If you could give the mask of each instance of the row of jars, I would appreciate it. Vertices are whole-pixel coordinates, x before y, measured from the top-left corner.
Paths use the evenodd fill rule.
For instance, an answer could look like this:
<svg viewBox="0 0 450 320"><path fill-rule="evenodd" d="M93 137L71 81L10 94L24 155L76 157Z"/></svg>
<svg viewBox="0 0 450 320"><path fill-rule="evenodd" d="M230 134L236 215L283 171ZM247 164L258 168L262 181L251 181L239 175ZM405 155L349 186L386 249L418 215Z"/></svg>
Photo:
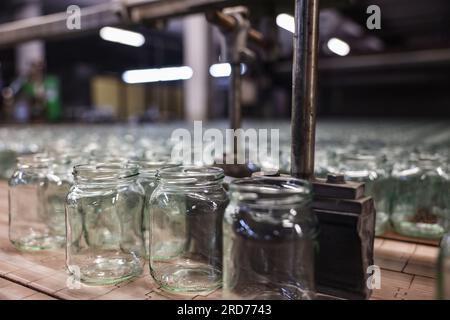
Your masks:
<svg viewBox="0 0 450 320"><path fill-rule="evenodd" d="M97 285L117 283L140 275L147 260L152 277L164 289L176 292L195 292L210 291L222 286L226 298L285 299L310 299L314 297L314 253L317 224L310 209L311 189L309 183L298 179L278 177L267 178L259 177L233 180L227 193L223 186L224 175L221 168L184 166L163 161L156 163L128 161L74 165L74 162L56 160L48 155L35 155L19 159L17 168L10 181L10 240L19 250L41 250L66 246L66 265L69 272L86 284Z"/></svg>
<svg viewBox="0 0 450 320"><path fill-rule="evenodd" d="M359 150L344 150L323 156L328 160L319 162L322 166L317 169L316 175L323 178L328 173L341 173L350 181L365 182L365 194L374 197L376 210L376 235L381 235L392 229L397 233L405 236L439 240L445 233L447 221L450 217L450 174L446 159L438 154L414 153L407 154L402 150L397 154L380 152L381 156L372 153Z"/></svg>

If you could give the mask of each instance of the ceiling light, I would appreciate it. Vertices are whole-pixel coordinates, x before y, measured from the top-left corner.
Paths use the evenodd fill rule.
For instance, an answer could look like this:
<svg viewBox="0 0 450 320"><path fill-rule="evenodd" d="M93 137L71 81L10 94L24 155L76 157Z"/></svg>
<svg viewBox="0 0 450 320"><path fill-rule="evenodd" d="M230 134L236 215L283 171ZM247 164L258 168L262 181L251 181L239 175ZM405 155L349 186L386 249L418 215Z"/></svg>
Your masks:
<svg viewBox="0 0 450 320"><path fill-rule="evenodd" d="M145 43L145 39L143 35L139 33L126 30L112 27L104 27L99 30L100 37L104 40L119 43L126 45L137 47L141 46Z"/></svg>
<svg viewBox="0 0 450 320"><path fill-rule="evenodd" d="M193 69L187 66L181 66L179 67L175 67L159 68L149 69L129 70L124 72L122 76L123 81L130 84L140 83L168 81L187 80L193 77Z"/></svg>
<svg viewBox="0 0 450 320"><path fill-rule="evenodd" d="M280 14L276 17L276 25L292 33L296 32L295 31L295 21L294 17L288 14L284 13Z"/></svg>
<svg viewBox="0 0 450 320"><path fill-rule="evenodd" d="M349 44L342 40L337 38L331 38L327 43L329 50L336 54L341 56L345 56L349 54L350 50L350 48Z"/></svg>

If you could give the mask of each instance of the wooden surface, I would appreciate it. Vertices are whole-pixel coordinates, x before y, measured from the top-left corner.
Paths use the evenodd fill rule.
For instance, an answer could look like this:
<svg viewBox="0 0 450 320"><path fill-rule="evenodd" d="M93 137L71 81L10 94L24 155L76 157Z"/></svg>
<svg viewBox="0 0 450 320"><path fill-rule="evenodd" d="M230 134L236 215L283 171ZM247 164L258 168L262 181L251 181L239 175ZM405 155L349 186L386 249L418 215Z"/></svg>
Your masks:
<svg viewBox="0 0 450 320"><path fill-rule="evenodd" d="M158 299L217 299L221 297L219 291L204 295L177 295L163 291L154 283L149 274L147 264L144 269L144 274L137 279L115 285L90 287L85 285L78 289L69 289L66 284L68 276L65 271L64 262L65 256L63 251L24 253L17 251L10 243L8 239L8 217L7 186L5 182L0 182L0 299L24 299L28 300L67 299L145 299L149 300ZM381 288L373 291L372 299L387 299L404 300L433 299L435 295L435 277L434 262L436 258L438 249L433 246L424 245L385 239L376 239L375 246L376 257L375 262L381 269Z"/></svg>
<svg viewBox="0 0 450 320"><path fill-rule="evenodd" d="M439 246L440 242L440 240L425 239L410 237L401 235L393 231L388 231L381 235L380 238L387 239L398 240L400 241L413 243L422 244L434 246Z"/></svg>

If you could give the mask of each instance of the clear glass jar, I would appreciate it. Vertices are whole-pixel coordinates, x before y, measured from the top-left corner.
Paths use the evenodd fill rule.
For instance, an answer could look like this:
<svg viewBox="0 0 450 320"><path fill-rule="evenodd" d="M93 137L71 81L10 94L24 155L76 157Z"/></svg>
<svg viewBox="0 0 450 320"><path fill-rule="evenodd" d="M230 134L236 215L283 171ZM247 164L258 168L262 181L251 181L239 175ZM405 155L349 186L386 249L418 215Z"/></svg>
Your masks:
<svg viewBox="0 0 450 320"><path fill-rule="evenodd" d="M60 227L60 221L55 221L50 213L49 215L48 204L45 197L45 193L48 187L48 177L52 163L52 159L44 155L31 155L18 158L17 168L9 181L9 236L10 240L18 249L27 251L32 250L42 250L63 247L65 243L65 229ZM64 227L64 213L62 213L62 224Z"/></svg>
<svg viewBox="0 0 450 320"><path fill-rule="evenodd" d="M222 221L224 212L228 202L228 197L222 185L224 174L222 169L213 167L179 166L161 169L157 175L159 183L150 200L150 272L154 279L163 289L182 292L196 292L209 291L219 287L222 279Z"/></svg>
<svg viewBox="0 0 450 320"><path fill-rule="evenodd" d="M158 184L156 175L158 170L163 169L161 168L176 166L177 164L172 163L167 159L161 159L163 160L143 161L131 161L128 163L136 164L139 168L139 176L138 180L141 185L144 189L145 195L144 207L143 220L143 229L144 241L146 253L146 257L149 258L150 238L150 198L156 188Z"/></svg>
<svg viewBox="0 0 450 320"><path fill-rule="evenodd" d="M394 181L394 188L393 211L391 219L396 232L402 235L430 239L440 239L444 234L446 221L449 215L450 178L441 158L431 155L412 155L413 158L405 164L397 164L392 173Z"/></svg>
<svg viewBox="0 0 450 320"><path fill-rule="evenodd" d="M13 173L15 167L17 155L13 150L6 149L2 149L1 144L0 145L0 179L9 179Z"/></svg>
<svg viewBox="0 0 450 320"><path fill-rule="evenodd" d="M73 183L73 177L72 173L73 165L77 163L77 158L72 154L64 154L52 155L53 160L49 168L47 176L47 185L43 192L43 200L46 204L49 227L51 229L56 233L65 235L66 230L65 221L65 203L68 192Z"/></svg>
<svg viewBox="0 0 450 320"><path fill-rule="evenodd" d="M438 257L437 268L437 295L438 299L443 300L450 300L450 233L446 233L443 237L440 244L440 249Z"/></svg>
<svg viewBox="0 0 450 320"><path fill-rule="evenodd" d="M391 210L392 196L392 183L388 173L390 171L387 165L383 165L383 161L372 154L366 153L342 153L337 157L335 167L329 171L333 173L340 173L344 174L346 180L351 181L365 182L365 195L373 197L376 211L376 216L375 235L379 236L386 232L389 228L389 219Z"/></svg>
<svg viewBox="0 0 450 320"><path fill-rule="evenodd" d="M115 164L98 164L96 165L78 165L74 167L74 183L69 192L66 203L66 225L67 229L66 262L69 272L78 276L82 282L89 284L106 284L117 283L141 274L145 255L142 227L144 198L144 190L138 182L138 169L137 165Z"/></svg>
<svg viewBox="0 0 450 320"><path fill-rule="evenodd" d="M312 198L311 185L305 181L288 177L256 177L234 180L230 185L230 203L226 210L223 226L224 240L223 271L223 294L225 299L288 299L313 299L315 295L314 272L314 262L318 224L315 216L310 207Z"/></svg>

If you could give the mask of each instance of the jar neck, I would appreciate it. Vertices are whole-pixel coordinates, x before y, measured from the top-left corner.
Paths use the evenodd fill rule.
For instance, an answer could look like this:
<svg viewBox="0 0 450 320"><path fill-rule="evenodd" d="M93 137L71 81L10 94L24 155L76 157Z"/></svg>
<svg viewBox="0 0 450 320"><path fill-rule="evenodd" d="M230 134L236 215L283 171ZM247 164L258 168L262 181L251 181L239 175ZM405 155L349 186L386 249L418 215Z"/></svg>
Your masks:
<svg viewBox="0 0 450 320"><path fill-rule="evenodd" d="M137 181L139 174L137 166L131 166L119 164L100 164L96 165L78 165L74 167L73 175L75 184L79 186L96 188L116 186L128 185Z"/></svg>
<svg viewBox="0 0 450 320"><path fill-rule="evenodd" d="M42 154L33 154L28 156L20 157L17 160L17 167L20 171L28 173L39 174L44 174L48 172L51 166L53 159L46 156Z"/></svg>
<svg viewBox="0 0 450 320"><path fill-rule="evenodd" d="M82 189L109 189L117 187L126 186L137 182L137 176L123 178L111 179L85 179L78 177L74 176L74 184Z"/></svg>

